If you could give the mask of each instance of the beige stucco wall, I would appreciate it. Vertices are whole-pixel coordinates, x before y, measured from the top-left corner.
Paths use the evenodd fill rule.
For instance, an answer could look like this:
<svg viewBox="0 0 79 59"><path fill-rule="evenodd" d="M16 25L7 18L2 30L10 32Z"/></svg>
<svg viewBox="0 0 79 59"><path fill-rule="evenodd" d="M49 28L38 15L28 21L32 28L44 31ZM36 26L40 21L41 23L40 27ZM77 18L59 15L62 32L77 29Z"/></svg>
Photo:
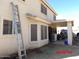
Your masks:
<svg viewBox="0 0 79 59"><path fill-rule="evenodd" d="M28 0L31 1L26 3L29 4L28 11L28 13L35 15L39 17L47 20L52 21L54 20L53 17L55 15L43 2L40 1L42 0ZM45 15L42 13L41 12L41 4L42 4L46 7L47 7L47 15Z"/></svg>
<svg viewBox="0 0 79 59"><path fill-rule="evenodd" d="M21 0L0 0L0 56L6 56L12 53L15 53L17 50L17 43L15 37L15 35L11 34L13 35L3 35L3 20L12 20L13 19L12 15L12 11L10 3L11 2L13 1L15 5L16 3L19 7L19 10L21 22L21 25L22 29L21 27L22 30L24 43L26 48L28 49L31 48L29 49L33 48L42 47L40 46L44 45L48 43L48 39L42 40L41 39L40 25L44 25L48 26L49 25L38 21L34 21L33 19L31 20L26 17L26 13L30 13L35 15L43 19L52 20L53 16L53 14L48 8L48 15L47 16L41 13L40 10L40 3L43 3L39 0L28 0L25 2L24 2ZM37 24L38 26L38 33L39 31L38 36L38 41L34 42L29 41L31 40L30 37L30 25L32 24ZM51 14L51 18L50 16Z"/></svg>
<svg viewBox="0 0 79 59"><path fill-rule="evenodd" d="M3 20L12 20L12 11L10 3L12 0L0 0L0 10L1 8L0 13L0 56L6 56L10 54L15 53L17 50L17 42L15 38L15 35L3 35ZM26 48L30 47L27 45L29 45L28 42L28 30L26 29L27 27L27 20L25 14L26 14L26 10L23 8L25 8L23 2L21 3L17 1L14 0L13 2L16 3L14 4L18 4L19 8L20 15L22 26L23 38L25 45ZM17 3L17 2L18 2L19 3Z"/></svg>
<svg viewBox="0 0 79 59"><path fill-rule="evenodd" d="M1 35L3 36L0 35L0 57L7 56L10 54L15 53L17 50L17 42L15 38L15 36L9 35L3 35L5 36Z"/></svg>

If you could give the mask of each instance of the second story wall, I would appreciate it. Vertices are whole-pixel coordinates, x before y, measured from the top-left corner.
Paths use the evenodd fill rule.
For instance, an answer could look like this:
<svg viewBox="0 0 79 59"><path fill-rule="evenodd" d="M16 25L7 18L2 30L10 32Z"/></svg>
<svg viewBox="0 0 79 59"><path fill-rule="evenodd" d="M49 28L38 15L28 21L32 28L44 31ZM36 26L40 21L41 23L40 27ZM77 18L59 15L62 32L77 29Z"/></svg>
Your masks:
<svg viewBox="0 0 79 59"><path fill-rule="evenodd" d="M28 9L27 7L28 11L27 13L29 13L37 16L46 20L52 21L56 19L54 19L56 15L44 4L41 0L29 0L28 5L29 3ZM43 5L47 10L47 14L42 13L41 10L41 5ZM26 4L26 6L27 6L27 5Z"/></svg>
<svg viewBox="0 0 79 59"><path fill-rule="evenodd" d="M0 16L1 18L10 19L11 17L11 12L10 7L11 9L10 2L13 0L0 0Z"/></svg>
<svg viewBox="0 0 79 59"><path fill-rule="evenodd" d="M26 3L22 0L0 0L0 17L7 20L12 20L13 18L12 13L12 9L11 2L12 2L16 5L18 5L19 9L19 14L23 16L20 17L25 17L26 19L26 12L28 11L27 8L28 4Z"/></svg>
<svg viewBox="0 0 79 59"><path fill-rule="evenodd" d="M13 2L17 2L15 3L19 5L20 13L20 14L23 13L25 15L27 13L29 13L39 17L46 20L53 21L54 19L55 14L40 0L24 0L26 1L20 0L0 0L0 16L6 19L12 19L12 15L10 14L12 14L11 7L10 3ZM41 5L43 5L47 10L47 14L45 16L45 14L41 12ZM22 11L23 12L21 12L21 11ZM26 17L27 16L25 16L25 17Z"/></svg>

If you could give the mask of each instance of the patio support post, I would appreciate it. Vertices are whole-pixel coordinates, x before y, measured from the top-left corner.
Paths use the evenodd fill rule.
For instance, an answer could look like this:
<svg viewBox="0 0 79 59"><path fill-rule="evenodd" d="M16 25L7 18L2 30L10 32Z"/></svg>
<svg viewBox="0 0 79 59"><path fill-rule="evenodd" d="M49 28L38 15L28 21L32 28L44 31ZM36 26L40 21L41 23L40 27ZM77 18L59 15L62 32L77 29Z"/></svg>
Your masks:
<svg viewBox="0 0 79 59"><path fill-rule="evenodd" d="M54 37L55 41L57 41L57 34L55 32Z"/></svg>
<svg viewBox="0 0 79 59"><path fill-rule="evenodd" d="M72 35L72 22L67 22L67 26L68 30L67 35L68 33L68 45L72 45L72 38L73 40Z"/></svg>

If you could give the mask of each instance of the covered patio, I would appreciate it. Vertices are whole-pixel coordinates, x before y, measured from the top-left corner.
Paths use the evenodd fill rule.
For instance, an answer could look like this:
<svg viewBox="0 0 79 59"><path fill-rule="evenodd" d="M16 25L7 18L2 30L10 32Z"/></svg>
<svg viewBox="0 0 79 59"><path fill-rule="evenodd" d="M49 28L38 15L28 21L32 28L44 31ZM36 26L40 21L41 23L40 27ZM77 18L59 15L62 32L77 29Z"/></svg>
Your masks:
<svg viewBox="0 0 79 59"><path fill-rule="evenodd" d="M52 22L51 27L67 27L67 33L68 39L67 37L68 41L68 45L72 45L73 36L72 35L72 31L73 21L67 21L63 19L64 20L57 20ZM56 37L55 40L57 39Z"/></svg>
<svg viewBox="0 0 79 59"><path fill-rule="evenodd" d="M53 34L56 34L54 35L55 38L54 39L57 40L57 34L55 30L56 30L56 27L67 27L68 45L72 45L73 36L72 36L72 26L73 26L73 21L66 21L66 19L55 20L51 22L49 20L43 19L33 15L30 14L26 14L28 18L30 18L30 19L34 19L35 21L39 21L43 23L48 24L50 28L50 27L53 28L54 32ZM49 33L49 35L53 33ZM53 38L50 38L53 39ZM53 37L51 36L51 37Z"/></svg>

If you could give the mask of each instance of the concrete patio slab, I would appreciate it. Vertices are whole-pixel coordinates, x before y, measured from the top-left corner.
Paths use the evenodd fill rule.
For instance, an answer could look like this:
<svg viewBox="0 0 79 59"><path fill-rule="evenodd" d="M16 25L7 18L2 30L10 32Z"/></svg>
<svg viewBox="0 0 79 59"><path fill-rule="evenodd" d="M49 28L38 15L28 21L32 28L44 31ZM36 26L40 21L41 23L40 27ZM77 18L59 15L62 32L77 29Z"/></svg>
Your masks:
<svg viewBox="0 0 79 59"><path fill-rule="evenodd" d="M40 48L32 50L33 51L28 52L28 59L74 59L72 58L77 59L79 58L79 47L78 49L79 46L66 46L62 44L57 43L59 44L55 43L57 44L49 44ZM70 54L58 54L55 52L59 50L68 50L73 52Z"/></svg>

